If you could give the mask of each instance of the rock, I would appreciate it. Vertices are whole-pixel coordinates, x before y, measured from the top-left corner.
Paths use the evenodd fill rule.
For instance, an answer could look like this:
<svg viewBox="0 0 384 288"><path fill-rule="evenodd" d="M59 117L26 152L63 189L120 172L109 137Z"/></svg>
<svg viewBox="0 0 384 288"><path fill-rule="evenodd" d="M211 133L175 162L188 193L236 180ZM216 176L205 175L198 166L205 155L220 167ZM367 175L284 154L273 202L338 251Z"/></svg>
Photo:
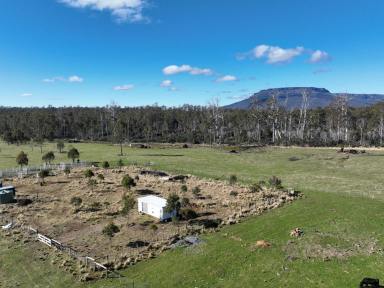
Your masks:
<svg viewBox="0 0 384 288"><path fill-rule="evenodd" d="M258 240L255 245L258 248L269 248L271 245L272 244L265 240Z"/></svg>

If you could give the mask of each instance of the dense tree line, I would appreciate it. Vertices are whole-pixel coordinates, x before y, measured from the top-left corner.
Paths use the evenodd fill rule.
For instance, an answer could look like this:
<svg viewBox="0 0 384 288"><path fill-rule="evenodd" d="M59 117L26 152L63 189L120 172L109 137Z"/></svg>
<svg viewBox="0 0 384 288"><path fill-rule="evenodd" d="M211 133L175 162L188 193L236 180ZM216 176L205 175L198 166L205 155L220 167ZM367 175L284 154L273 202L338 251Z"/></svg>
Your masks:
<svg viewBox="0 0 384 288"><path fill-rule="evenodd" d="M216 101L207 106L191 106L187 105L176 108L170 108L154 106L135 108L120 107L115 105L94 108L74 107L20 108L0 107L0 137L8 143L18 143L33 142L38 144L48 140L61 139L76 139L88 141L108 141L121 144L132 142L180 142L214 144L260 144L328 146L340 144L351 145L383 145L384 127L384 103L380 103L370 107L360 108L349 108L347 99L341 96L336 98L332 104L324 108L308 109L308 99L304 92L302 104L300 109L289 110L277 102L273 96L266 105L259 106L256 99L250 110L228 110L220 108Z"/></svg>

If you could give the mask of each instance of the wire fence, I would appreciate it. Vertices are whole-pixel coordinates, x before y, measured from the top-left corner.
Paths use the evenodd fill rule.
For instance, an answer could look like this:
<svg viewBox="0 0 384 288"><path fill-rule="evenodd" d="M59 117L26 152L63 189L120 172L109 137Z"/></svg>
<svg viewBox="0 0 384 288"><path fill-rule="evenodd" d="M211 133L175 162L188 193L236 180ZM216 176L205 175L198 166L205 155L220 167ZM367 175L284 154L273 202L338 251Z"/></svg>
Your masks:
<svg viewBox="0 0 384 288"><path fill-rule="evenodd" d="M118 272L110 269L104 265L100 263L93 258L89 256L85 256L80 253L76 250L69 246L62 243L43 234L37 229L30 226L18 224L11 219L1 214L0 221L0 229L9 231L13 229L19 229L25 232L28 236L32 236L36 240L49 247L60 251L79 261L92 271L98 271L102 272L105 278L114 278L122 284L127 288L150 288L149 284L136 282L136 281L128 279ZM7 228L3 228L7 226Z"/></svg>
<svg viewBox="0 0 384 288"><path fill-rule="evenodd" d="M17 177L21 178L29 175L33 175L38 173L39 171L46 170L51 170L62 171L68 168L72 169L73 168L77 168L90 167L92 164L92 162L81 161L81 162L68 163L50 164L46 164L38 166L29 166L14 168L0 170L0 178L8 178Z"/></svg>

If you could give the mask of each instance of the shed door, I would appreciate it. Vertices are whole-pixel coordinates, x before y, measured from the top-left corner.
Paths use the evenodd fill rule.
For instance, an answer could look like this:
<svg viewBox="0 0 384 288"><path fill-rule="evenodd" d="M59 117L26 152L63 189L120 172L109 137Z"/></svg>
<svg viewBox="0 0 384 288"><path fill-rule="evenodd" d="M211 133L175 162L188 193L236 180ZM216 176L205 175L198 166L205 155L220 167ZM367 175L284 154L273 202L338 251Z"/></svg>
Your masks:
<svg viewBox="0 0 384 288"><path fill-rule="evenodd" d="M144 202L142 202L142 212L147 213L148 213L148 203Z"/></svg>

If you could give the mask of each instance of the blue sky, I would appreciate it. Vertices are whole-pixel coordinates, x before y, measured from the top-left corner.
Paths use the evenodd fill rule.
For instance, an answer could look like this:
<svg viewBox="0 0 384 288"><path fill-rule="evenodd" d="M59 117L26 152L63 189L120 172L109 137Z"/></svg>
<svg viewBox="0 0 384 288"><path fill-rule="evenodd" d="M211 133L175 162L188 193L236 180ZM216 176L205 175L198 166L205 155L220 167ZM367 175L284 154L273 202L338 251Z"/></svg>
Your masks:
<svg viewBox="0 0 384 288"><path fill-rule="evenodd" d="M185 103L204 105L214 97L218 97L221 104L229 104L261 89L290 86L308 86L323 87L335 92L372 93L384 93L384 0L292 0L128 0L2 0L0 4L0 105L7 106L103 106L115 102L123 106L152 105L178 106Z"/></svg>

